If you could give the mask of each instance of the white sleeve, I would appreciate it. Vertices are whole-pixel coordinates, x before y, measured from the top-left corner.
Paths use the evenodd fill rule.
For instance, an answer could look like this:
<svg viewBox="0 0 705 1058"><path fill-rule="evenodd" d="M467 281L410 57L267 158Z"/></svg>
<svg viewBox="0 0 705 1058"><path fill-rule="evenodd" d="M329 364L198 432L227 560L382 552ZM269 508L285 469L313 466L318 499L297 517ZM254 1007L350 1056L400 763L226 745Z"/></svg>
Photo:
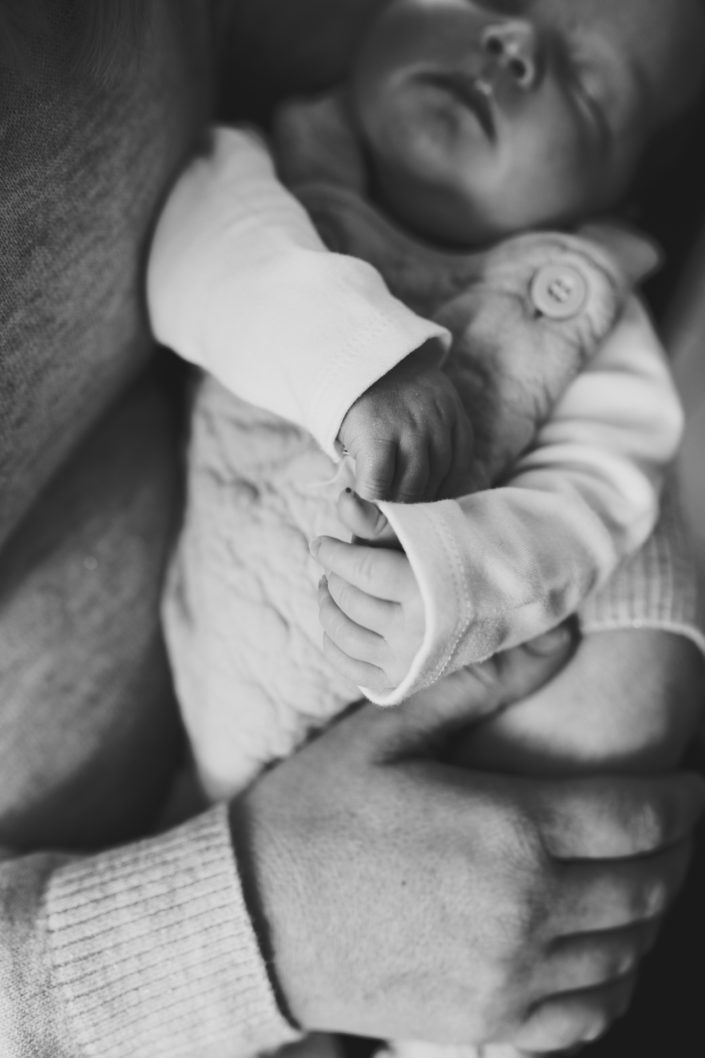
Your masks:
<svg viewBox="0 0 705 1058"><path fill-rule="evenodd" d="M374 268L361 260L327 251L303 208L278 180L267 146L256 132L223 127L213 130L210 153L194 160L177 182L158 221L152 244L147 275L148 308L155 337L190 362L212 373L225 387L242 398L306 427L331 456L342 418L355 400L399 361L431 339L439 339L439 357L450 340L447 330L418 316L393 297Z"/></svg>
<svg viewBox="0 0 705 1058"><path fill-rule="evenodd" d="M538 435L535 446L518 463L508 485L450 501L420 505L380 504L413 565L425 605L426 625L424 642L403 682L385 697L369 695L380 704L391 704L455 670L535 637L574 613L592 590L604 583L622 559L640 547L654 527L666 469L676 453L683 426L682 413L661 345L642 306L632 297L614 330L587 368L573 382Z"/></svg>

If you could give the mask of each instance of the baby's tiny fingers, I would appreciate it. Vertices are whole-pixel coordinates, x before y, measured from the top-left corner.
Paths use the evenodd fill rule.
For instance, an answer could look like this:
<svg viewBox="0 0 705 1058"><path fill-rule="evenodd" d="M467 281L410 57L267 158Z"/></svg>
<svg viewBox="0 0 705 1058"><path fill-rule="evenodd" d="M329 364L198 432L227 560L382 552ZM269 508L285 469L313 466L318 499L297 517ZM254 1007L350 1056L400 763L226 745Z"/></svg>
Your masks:
<svg viewBox="0 0 705 1058"><path fill-rule="evenodd" d="M393 624L398 620L400 613L399 604L378 599L356 588L332 572L327 579L327 589L331 597L343 613L358 625L380 635L386 635Z"/></svg>
<svg viewBox="0 0 705 1058"><path fill-rule="evenodd" d="M331 537L323 536L315 539L310 546L311 554L326 571L334 572L354 586L374 597L395 602L404 602L415 582L410 583L408 561L402 552L346 543Z"/></svg>
<svg viewBox="0 0 705 1058"><path fill-rule="evenodd" d="M376 504L363 499L350 489L346 489L339 497L337 505L339 514L343 522L357 540L373 542L396 542L396 538L385 516Z"/></svg>
<svg viewBox="0 0 705 1058"><path fill-rule="evenodd" d="M330 593L324 580L319 587L319 617L322 628L329 638L341 651L354 660L376 665L382 658L385 644L383 639L375 633L355 623L340 609Z"/></svg>
<svg viewBox="0 0 705 1058"><path fill-rule="evenodd" d="M338 670L354 684L359 687L363 687L375 692L382 693L391 689L387 678L384 672L376 666L350 658L324 633L323 640L323 650L324 654Z"/></svg>

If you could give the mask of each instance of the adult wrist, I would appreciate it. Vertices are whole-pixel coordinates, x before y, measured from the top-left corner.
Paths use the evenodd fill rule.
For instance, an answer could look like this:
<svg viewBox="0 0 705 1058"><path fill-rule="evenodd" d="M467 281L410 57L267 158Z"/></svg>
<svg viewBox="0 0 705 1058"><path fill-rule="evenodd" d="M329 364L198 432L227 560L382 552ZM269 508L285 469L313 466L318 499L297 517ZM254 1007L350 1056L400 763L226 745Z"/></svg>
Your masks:
<svg viewBox="0 0 705 1058"><path fill-rule="evenodd" d="M271 828L259 827L254 818L251 800L245 793L231 802L228 808L228 817L232 843L241 882L244 903L258 943L263 963L272 991L281 1014L296 1031L302 1028L291 1007L286 988L278 970L276 957L274 919L277 915L276 907L277 902L271 891L280 888L276 883L280 873L276 855L271 855L271 844L276 845L276 839ZM281 913L285 921L287 912L281 908Z"/></svg>

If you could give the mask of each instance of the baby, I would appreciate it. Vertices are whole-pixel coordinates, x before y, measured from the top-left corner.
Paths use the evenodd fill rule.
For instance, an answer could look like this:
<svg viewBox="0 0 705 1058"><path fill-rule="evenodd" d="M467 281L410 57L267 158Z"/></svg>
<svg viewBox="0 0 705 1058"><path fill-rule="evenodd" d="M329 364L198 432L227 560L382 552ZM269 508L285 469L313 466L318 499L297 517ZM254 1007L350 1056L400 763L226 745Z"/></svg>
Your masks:
<svg viewBox="0 0 705 1058"><path fill-rule="evenodd" d="M345 87L324 99L288 105L278 114L271 148L281 177L303 203L333 252L324 253L304 214L277 182L265 144L249 132L220 130L210 158L196 162L174 189L156 233L149 273L150 309L158 337L210 371L196 390L189 454L188 504L163 610L178 693L203 786L211 798L230 797L360 695L388 705L466 666L484 662L557 626L581 607L591 627L640 624L687 631L687 606L664 613L651 596L638 613L602 615L595 591L646 540L656 520L663 475L677 448L682 420L660 345L630 288L654 263L649 245L615 228L575 229L584 217L609 209L625 195L648 145L686 112L698 94L705 23L696 0L535 0L531 3L458 0L389 0L372 26ZM578 737L556 714L517 740L508 764L519 772L546 758L594 768L602 759L576 760ZM603 756L640 746L641 734L615 703L601 736ZM501 741L495 761L507 766L507 747ZM310 541L326 580L307 552ZM493 765L491 736L484 763Z"/></svg>

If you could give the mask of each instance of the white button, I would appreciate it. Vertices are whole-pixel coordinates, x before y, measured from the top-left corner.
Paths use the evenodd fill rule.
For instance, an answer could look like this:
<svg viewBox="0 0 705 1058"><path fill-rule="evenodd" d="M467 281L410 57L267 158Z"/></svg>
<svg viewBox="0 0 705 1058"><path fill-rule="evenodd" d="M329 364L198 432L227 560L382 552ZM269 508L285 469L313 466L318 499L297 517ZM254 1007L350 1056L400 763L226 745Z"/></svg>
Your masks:
<svg viewBox="0 0 705 1058"><path fill-rule="evenodd" d="M568 319L578 314L587 300L588 288L586 279L577 268L564 264L559 265L547 265L539 269L533 278L530 290L531 299L537 312L552 319L561 320Z"/></svg>

